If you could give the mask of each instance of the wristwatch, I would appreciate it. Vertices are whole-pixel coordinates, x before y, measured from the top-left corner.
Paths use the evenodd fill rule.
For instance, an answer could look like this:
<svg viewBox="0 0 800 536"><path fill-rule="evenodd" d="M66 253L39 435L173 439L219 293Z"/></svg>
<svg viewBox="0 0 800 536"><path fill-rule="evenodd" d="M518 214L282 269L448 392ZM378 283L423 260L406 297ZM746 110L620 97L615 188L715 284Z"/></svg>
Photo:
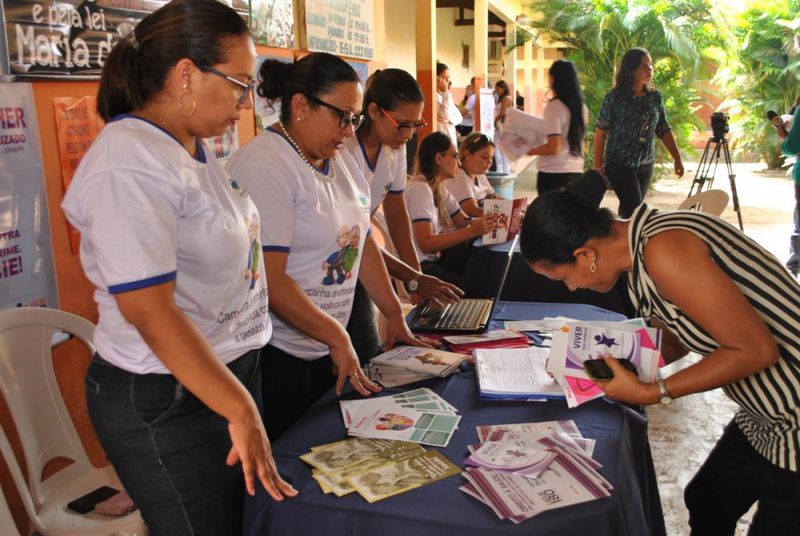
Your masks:
<svg viewBox="0 0 800 536"><path fill-rule="evenodd" d="M659 394L659 403L663 405L668 405L672 403L673 399L666 386L665 378L658 378L657 383Z"/></svg>
<svg viewBox="0 0 800 536"><path fill-rule="evenodd" d="M409 292L415 292L418 290L419 286L419 280L417 279L412 279L405 284L406 288Z"/></svg>

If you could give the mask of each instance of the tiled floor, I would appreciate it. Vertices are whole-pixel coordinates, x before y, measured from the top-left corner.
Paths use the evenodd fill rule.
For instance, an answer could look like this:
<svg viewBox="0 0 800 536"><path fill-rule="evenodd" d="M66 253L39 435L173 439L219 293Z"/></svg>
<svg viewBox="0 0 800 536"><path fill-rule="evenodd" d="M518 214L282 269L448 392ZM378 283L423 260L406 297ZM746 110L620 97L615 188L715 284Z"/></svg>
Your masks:
<svg viewBox="0 0 800 536"><path fill-rule="evenodd" d="M736 409L736 405L718 389L710 392L688 396L677 400L668 407L651 407L648 411L650 419L650 439L668 534L672 536L688 535L688 515L683 502L683 489L700 466ZM756 239L782 261L788 257L788 238L791 231L794 202L791 178L782 171L762 171L764 166L759 164L736 164L733 169L746 233ZM656 184L646 201L652 206L660 208L675 208L687 197L697 165L688 163L684 179L663 179ZM533 166L521 174L515 188L515 197L535 197L535 172ZM667 368L667 375L696 361L700 356L691 355ZM713 186L730 192L729 180L720 167ZM753 509L739 522L738 535L746 535ZM722 218L737 226L736 215L730 203ZM610 191L602 204L614 210L617 205L616 196Z"/></svg>

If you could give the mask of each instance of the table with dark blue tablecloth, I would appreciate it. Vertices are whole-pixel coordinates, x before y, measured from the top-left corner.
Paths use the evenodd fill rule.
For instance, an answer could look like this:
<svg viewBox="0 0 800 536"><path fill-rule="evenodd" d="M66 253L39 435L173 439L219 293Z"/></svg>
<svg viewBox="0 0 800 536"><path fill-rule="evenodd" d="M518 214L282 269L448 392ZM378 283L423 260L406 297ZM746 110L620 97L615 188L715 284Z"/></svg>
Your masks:
<svg viewBox="0 0 800 536"><path fill-rule="evenodd" d="M428 386L457 408L462 418L458 429L442 453L460 467L468 454L466 446L477 442L476 425L573 419L584 436L597 440L594 458L604 465L600 471L614 486L611 497L546 512L518 525L498 519L492 510L459 490L465 479L456 476L371 504L355 493L340 498L323 494L311 475L311 468L297 458L313 446L345 439L346 435L335 394L330 392L273 444L273 454L281 474L300 491L296 498L274 503L262 488L246 502L244 533L248 535L399 536L447 535L452 536L486 536L500 534L623 536L664 535L665 528L647 434L647 416L634 409L601 398L574 409L568 409L564 401L532 402L488 402L479 399L473 367L466 367L463 371L448 378L429 381L384 391L391 394L422 386ZM495 308L493 328L499 328L503 319L535 319L559 315L588 320L620 320L620 315L588 305L502 302Z"/></svg>
<svg viewBox="0 0 800 536"><path fill-rule="evenodd" d="M635 313L627 295L627 278L625 274L618 280L616 285L607 294L584 289L570 291L561 281L553 281L532 271L521 255L517 246L514 253L505 285L500 298L509 301L591 304L632 317ZM472 245L463 275L466 297L475 298L489 298L495 296L498 282L502 274L512 242L484 246L479 239Z"/></svg>

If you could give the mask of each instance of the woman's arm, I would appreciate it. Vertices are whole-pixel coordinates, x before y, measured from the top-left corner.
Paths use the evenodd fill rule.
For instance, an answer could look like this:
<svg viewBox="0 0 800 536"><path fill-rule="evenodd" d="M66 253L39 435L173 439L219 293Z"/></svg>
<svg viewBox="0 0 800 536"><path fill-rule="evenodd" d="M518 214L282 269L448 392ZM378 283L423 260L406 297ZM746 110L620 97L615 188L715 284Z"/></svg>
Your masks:
<svg viewBox="0 0 800 536"><path fill-rule="evenodd" d="M680 154L672 132L670 129L660 139L674 160L674 168L676 176L680 177L684 174L684 170Z"/></svg>
<svg viewBox="0 0 800 536"><path fill-rule="evenodd" d="M483 210L478 204L474 197L469 197L458 203L463 213L472 218L479 218L485 214Z"/></svg>
<svg viewBox="0 0 800 536"><path fill-rule="evenodd" d="M593 164L595 169L602 170L604 169L604 155L607 132L606 130L596 128L594 132L593 159Z"/></svg>
<svg viewBox="0 0 800 536"><path fill-rule="evenodd" d="M383 249L381 252L389 274L406 284L415 279L418 283L418 288L416 292L411 292L410 296L413 303L418 304L427 299L433 300L437 304L441 306L451 303L463 297L463 291L453 284L441 280L433 276L415 270Z"/></svg>
<svg viewBox="0 0 800 536"><path fill-rule="evenodd" d="M500 107L495 117L495 125L499 124L504 119L508 109L511 105L511 100L510 96L505 96L500 102Z"/></svg>
<svg viewBox="0 0 800 536"><path fill-rule="evenodd" d="M561 152L562 136L558 134L553 134L548 136L547 142L539 146L533 148L528 151L527 155L554 155Z"/></svg>
<svg viewBox="0 0 800 536"><path fill-rule="evenodd" d="M684 348L678 339L666 326L654 318L650 323L652 327L656 328L661 330L662 335L661 354L666 364L670 364L684 357L688 354L688 350Z"/></svg>
<svg viewBox="0 0 800 536"><path fill-rule="evenodd" d="M253 495L255 491L256 476L275 500L282 500L284 495L293 496L298 493L280 477L271 454L271 449L257 408L248 391L219 359L195 325L174 302L175 282L167 283L113 295L125 320L135 327L147 344L181 384L212 410L226 419L233 445L227 459L229 466L241 461L248 493Z"/></svg>
<svg viewBox="0 0 800 536"><path fill-rule="evenodd" d="M416 271L420 271L420 266L412 240L412 236L411 225L405 200L405 195L400 194L390 194L385 197L382 204L383 210L391 240L401 260Z"/></svg>
<svg viewBox="0 0 800 536"><path fill-rule="evenodd" d="M432 222L426 221L417 221L412 224L414 235L420 250L426 253L430 253L440 251L451 247L470 239L483 235L491 230L495 215L490 215L472 220L467 226L448 232L434 234ZM460 215L464 213L459 212Z"/></svg>
<svg viewBox="0 0 800 536"><path fill-rule="evenodd" d="M328 346L332 360L337 370L336 392L340 395L345 381L349 379L355 390L365 396L376 391L380 388L367 379L361 372L358 358L344 326L319 308L286 272L288 253L267 251L263 253L269 292L270 309L288 324L304 334Z"/></svg>
<svg viewBox="0 0 800 536"><path fill-rule="evenodd" d="M670 376L665 382L673 398L721 387L751 375L775 363L779 356L776 342L766 325L746 298L730 278L713 260L707 246L696 235L684 230L663 231L651 238L645 248L645 266L660 294L679 308L702 328L720 346L697 363ZM659 398L656 383L645 384L612 360L607 360L615 374L615 379L599 384L609 396L632 403L649 404L657 402Z"/></svg>

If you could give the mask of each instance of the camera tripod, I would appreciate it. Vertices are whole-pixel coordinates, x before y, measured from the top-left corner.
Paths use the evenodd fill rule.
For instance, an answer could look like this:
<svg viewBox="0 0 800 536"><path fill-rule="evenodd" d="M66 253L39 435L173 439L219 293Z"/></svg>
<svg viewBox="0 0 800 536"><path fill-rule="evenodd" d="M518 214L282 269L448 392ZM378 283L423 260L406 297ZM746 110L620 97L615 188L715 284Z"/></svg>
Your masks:
<svg viewBox="0 0 800 536"><path fill-rule="evenodd" d="M721 155L723 156L728 174L734 209L737 215L739 227L743 232L743 224L735 180L728 143L724 136L711 136L705 147L689 192L688 197L701 192L705 189L711 189L717 169Z"/></svg>

